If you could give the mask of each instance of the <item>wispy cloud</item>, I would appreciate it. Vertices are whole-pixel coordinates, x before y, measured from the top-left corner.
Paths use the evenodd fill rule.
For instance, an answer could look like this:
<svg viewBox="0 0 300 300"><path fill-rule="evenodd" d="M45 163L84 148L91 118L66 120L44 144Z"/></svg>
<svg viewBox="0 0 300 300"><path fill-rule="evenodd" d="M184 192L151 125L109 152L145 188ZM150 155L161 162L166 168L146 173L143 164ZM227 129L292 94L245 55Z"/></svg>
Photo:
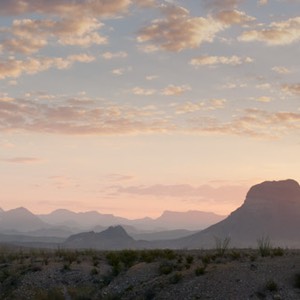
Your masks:
<svg viewBox="0 0 300 300"><path fill-rule="evenodd" d="M8 77L16 78L24 74L35 74L47 70L51 68L64 69L71 67L74 63L78 62L83 63L89 63L95 60L95 57L85 54L80 54L76 55L71 55L66 58L58 57L45 57L29 58L25 60L20 60L12 58L2 61L0 59L0 79L10 78Z"/></svg>
<svg viewBox="0 0 300 300"><path fill-rule="evenodd" d="M293 84L283 84L282 87L283 91L284 91L291 94L300 95L300 83L297 83Z"/></svg>
<svg viewBox="0 0 300 300"><path fill-rule="evenodd" d="M102 54L102 57L107 60L110 60L116 58L125 58L129 55L127 54L129 53L122 51L118 52L106 52Z"/></svg>
<svg viewBox="0 0 300 300"><path fill-rule="evenodd" d="M190 60L190 64L196 67L203 66L223 65L234 65L232 66L240 65L244 63L249 63L253 62L253 59L249 57L245 57L245 58L237 56L228 56L230 57L222 56L214 56L204 55L192 59Z"/></svg>
<svg viewBox="0 0 300 300"><path fill-rule="evenodd" d="M286 45L291 44L300 40L300 17L294 17L296 18L291 18L285 21L279 22L275 22L271 23L268 27L262 29L245 31L239 38L240 41L248 42L255 41L260 41L265 43L271 46L278 45Z"/></svg>
<svg viewBox="0 0 300 300"><path fill-rule="evenodd" d="M168 86L161 91L161 94L167 96L178 96L192 89L191 88L189 85L183 85L179 86L171 84L171 85Z"/></svg>
<svg viewBox="0 0 300 300"><path fill-rule="evenodd" d="M33 157L15 157L11 158L1 159L2 162L12 163L19 164L26 164L41 163L43 160L39 158Z"/></svg>
<svg viewBox="0 0 300 300"><path fill-rule="evenodd" d="M149 25L140 30L138 36L138 42L143 43L147 42L155 45L164 50L168 51L179 52L185 49L191 49L199 47L203 42L211 42L215 39L216 34L224 29L224 25L210 17L206 18L200 17L191 17L188 10L182 7L168 4L161 7L161 10L165 18L155 20Z"/></svg>

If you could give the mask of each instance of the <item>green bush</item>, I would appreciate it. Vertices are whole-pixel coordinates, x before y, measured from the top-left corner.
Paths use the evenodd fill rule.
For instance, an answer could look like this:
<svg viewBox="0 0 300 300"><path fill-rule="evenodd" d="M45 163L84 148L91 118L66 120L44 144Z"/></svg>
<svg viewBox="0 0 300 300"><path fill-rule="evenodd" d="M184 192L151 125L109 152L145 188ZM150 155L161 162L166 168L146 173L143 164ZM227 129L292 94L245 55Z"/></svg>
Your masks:
<svg viewBox="0 0 300 300"><path fill-rule="evenodd" d="M296 273L298 274L295 274L294 279L294 287L300 289L300 273Z"/></svg>
<svg viewBox="0 0 300 300"><path fill-rule="evenodd" d="M275 256L283 256L284 254L284 249L280 248L282 247L276 247L278 248L274 248L272 251L272 255Z"/></svg>
<svg viewBox="0 0 300 300"><path fill-rule="evenodd" d="M216 251L218 256L224 256L225 253L228 248L231 241L231 239L229 236L224 238L215 237L215 245Z"/></svg>
<svg viewBox="0 0 300 300"><path fill-rule="evenodd" d="M205 271L205 267L197 267L195 270L195 275L197 276L204 275Z"/></svg>
<svg viewBox="0 0 300 300"><path fill-rule="evenodd" d="M277 291L278 290L278 286L276 282L273 280L269 280L266 284L266 289L270 291L271 292Z"/></svg>
<svg viewBox="0 0 300 300"><path fill-rule="evenodd" d="M163 261L159 266L159 271L160 275L166 275L171 273L174 269L174 264L168 261Z"/></svg>
<svg viewBox="0 0 300 300"><path fill-rule="evenodd" d="M175 274L171 276L169 280L171 284L176 284L180 281L182 280L183 276L180 272L176 272Z"/></svg>
<svg viewBox="0 0 300 300"><path fill-rule="evenodd" d="M270 240L271 239L267 236L263 236L257 240L258 245L258 249L261 256L263 257L270 256L271 254L272 246Z"/></svg>

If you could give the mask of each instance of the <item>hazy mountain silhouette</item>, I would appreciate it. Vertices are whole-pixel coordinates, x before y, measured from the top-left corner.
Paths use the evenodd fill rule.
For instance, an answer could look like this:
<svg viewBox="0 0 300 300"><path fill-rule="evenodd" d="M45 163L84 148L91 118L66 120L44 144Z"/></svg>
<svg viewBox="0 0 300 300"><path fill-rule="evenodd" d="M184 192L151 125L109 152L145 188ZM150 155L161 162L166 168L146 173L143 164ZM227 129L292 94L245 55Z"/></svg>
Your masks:
<svg viewBox="0 0 300 300"><path fill-rule="evenodd" d="M6 211L1 213L0 218L0 229L2 232L7 231L5 232L13 231L22 232L26 232L40 229L49 228L50 226L35 215L25 208L24 207L20 207L18 208Z"/></svg>
<svg viewBox="0 0 300 300"><path fill-rule="evenodd" d="M111 214L102 214L96 211L81 212L77 213L64 209L58 209L48 214L38 216L46 222L53 225L65 225L70 227L74 227L83 228L89 229L95 226L100 225L105 227L117 224L128 221L127 219L121 217L117 217Z"/></svg>
<svg viewBox="0 0 300 300"><path fill-rule="evenodd" d="M63 244L63 247L70 248L92 248L106 250L110 249L113 250L128 248L134 249L139 247L139 243L129 236L122 226L112 226L107 229L99 233L95 233L94 231L82 233L70 236Z"/></svg>
<svg viewBox="0 0 300 300"><path fill-rule="evenodd" d="M131 220L109 214L104 214L94 211L76 213L65 209L58 209L49 214L39 215L39 218L52 225L61 226L67 226L76 231L79 229L84 230L91 230L98 226L105 228L109 226L121 225L125 227L128 226L133 226L139 229L139 232L144 231L160 231L180 229L195 230L200 230L209 226L225 218L226 217L209 212L196 211L180 212L166 211L158 218L154 219L147 217L139 219Z"/></svg>
<svg viewBox="0 0 300 300"><path fill-rule="evenodd" d="M221 238L230 237L232 245L240 247L257 246L257 239L263 236L268 236L274 244L283 246L296 247L300 247L300 185L295 181L290 179L281 181L267 181L251 187L242 206L233 212L224 220L200 232L185 238L179 239L173 242L170 247L180 248L185 247L191 248L212 247L215 245L215 237Z"/></svg>

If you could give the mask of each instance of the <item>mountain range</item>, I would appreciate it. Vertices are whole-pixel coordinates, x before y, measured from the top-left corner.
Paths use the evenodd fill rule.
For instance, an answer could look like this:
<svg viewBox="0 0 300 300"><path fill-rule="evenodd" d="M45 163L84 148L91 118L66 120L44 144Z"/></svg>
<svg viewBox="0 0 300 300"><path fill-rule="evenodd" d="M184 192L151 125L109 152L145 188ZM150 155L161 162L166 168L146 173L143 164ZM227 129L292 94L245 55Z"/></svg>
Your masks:
<svg viewBox="0 0 300 300"><path fill-rule="evenodd" d="M25 240L27 244L40 246L41 242L56 243L61 247L74 248L119 249L130 248L134 249L155 248L191 249L200 248L210 248L215 246L216 239L223 240L230 237L231 246L238 247L255 247L259 238L268 237L277 246L300 248L300 186L295 180L290 179L279 181L266 181L251 187L243 204L226 218L210 213L191 211L184 213L166 211L158 219L147 218L135 220L131 220L111 215L104 215L97 212L76 213L65 210L56 210L52 214L36 216L24 208L0 212L0 241L9 241L15 243L9 235L18 234L19 243ZM162 230L163 226L168 229L172 228L170 224L176 224L176 230ZM201 226L215 220L213 224L202 230ZM193 228L197 228L198 223L197 233L187 230ZM187 229L178 230L182 226L186 226ZM37 239L38 233L42 236L41 240ZM50 233L54 234L50 242ZM44 240L48 233L49 240ZM31 243L29 236L34 237ZM20 234L26 237L20 239Z"/></svg>

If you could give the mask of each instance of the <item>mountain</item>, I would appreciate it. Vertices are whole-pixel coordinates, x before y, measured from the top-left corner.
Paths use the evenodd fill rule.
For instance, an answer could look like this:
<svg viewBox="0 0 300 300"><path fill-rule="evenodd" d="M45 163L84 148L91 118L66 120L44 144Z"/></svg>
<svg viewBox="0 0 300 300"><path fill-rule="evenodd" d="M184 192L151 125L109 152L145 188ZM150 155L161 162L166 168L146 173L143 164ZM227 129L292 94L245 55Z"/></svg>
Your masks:
<svg viewBox="0 0 300 300"><path fill-rule="evenodd" d="M132 233L130 232L125 228L129 235L133 237L136 240L156 241L163 240L168 240L181 238L187 236L191 235L196 232L194 231L193 231L182 229L163 231L152 232L136 233Z"/></svg>
<svg viewBox="0 0 300 300"><path fill-rule="evenodd" d="M202 231L191 236L174 241L169 246L175 248L185 247L190 248L213 247L215 243L215 238L221 238L230 237L232 246L240 247L257 246L257 239L264 237L269 237L271 241L276 245L291 247L300 247L300 235L299 231L300 225L300 185L294 180L289 179L280 181L267 181L251 187L242 206L233 212L224 220Z"/></svg>
<svg viewBox="0 0 300 300"><path fill-rule="evenodd" d="M92 248L104 250L115 250L129 248L133 249L138 247L138 243L131 237L126 232L123 227L119 226L112 226L107 229L99 233L95 233L94 231L90 232L81 233L74 235L70 236L62 245L63 247L70 248L78 248L76 249L85 248Z"/></svg>
<svg viewBox="0 0 300 300"><path fill-rule="evenodd" d="M1 213L0 218L0 228L1 232L7 232L11 231L24 232L32 231L44 228L49 228L49 225L43 221L24 207L20 207L18 208L6 211Z"/></svg>
<svg viewBox="0 0 300 300"><path fill-rule="evenodd" d="M154 221L157 226L169 229L177 229L182 228L190 230L199 230L203 229L224 219L226 216L217 215L217 214L209 212L197 211L178 212L172 211L164 211L162 215Z"/></svg>
<svg viewBox="0 0 300 300"><path fill-rule="evenodd" d="M58 209L49 214L39 215L40 218L46 222L53 225L64 225L73 228L90 229L98 225L104 226L105 227L113 225L120 224L129 221L125 218L117 217L111 214L102 214L96 211L81 212L77 213L64 209Z"/></svg>
<svg viewBox="0 0 300 300"><path fill-rule="evenodd" d="M49 214L39 215L39 218L52 225L59 226L67 226L74 231L83 230L92 230L99 231L99 225L103 228L116 225L129 226L134 226L140 233L143 231L162 231L179 229L194 230L200 230L209 226L225 218L226 217L209 212L195 211L182 212L166 211L159 217L154 219L148 217L139 219L131 220L109 214L104 214L94 211L76 213L65 209L58 209Z"/></svg>

